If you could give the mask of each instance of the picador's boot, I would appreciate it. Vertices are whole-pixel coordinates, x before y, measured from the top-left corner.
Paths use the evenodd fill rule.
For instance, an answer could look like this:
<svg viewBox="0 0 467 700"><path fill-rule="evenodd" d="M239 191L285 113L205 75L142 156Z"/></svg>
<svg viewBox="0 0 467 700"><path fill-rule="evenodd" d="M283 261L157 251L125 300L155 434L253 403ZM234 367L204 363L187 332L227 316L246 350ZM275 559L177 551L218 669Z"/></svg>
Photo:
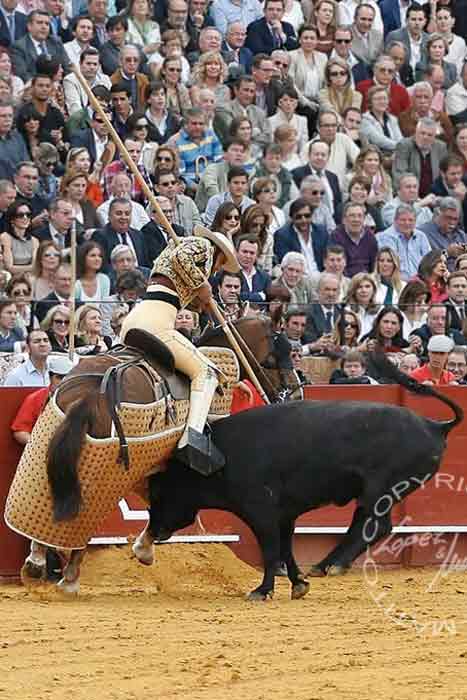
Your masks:
<svg viewBox="0 0 467 700"><path fill-rule="evenodd" d="M222 468L225 464L225 458L212 441L209 429L204 430L207 417L218 382L214 369L210 369L202 391L192 389L190 396L190 405L186 428L179 442L175 457L203 475L208 476Z"/></svg>

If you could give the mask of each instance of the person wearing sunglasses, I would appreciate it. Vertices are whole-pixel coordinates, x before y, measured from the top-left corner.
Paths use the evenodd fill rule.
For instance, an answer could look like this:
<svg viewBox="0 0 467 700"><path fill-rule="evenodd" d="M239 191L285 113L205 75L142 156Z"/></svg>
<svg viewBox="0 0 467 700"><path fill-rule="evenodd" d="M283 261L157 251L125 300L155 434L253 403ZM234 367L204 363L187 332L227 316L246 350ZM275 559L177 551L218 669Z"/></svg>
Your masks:
<svg viewBox="0 0 467 700"><path fill-rule="evenodd" d="M61 260L61 252L58 246L52 240L45 240L40 243L34 260L32 284L33 284L32 293L34 300L39 300L44 298L54 290L54 277Z"/></svg>
<svg viewBox="0 0 467 700"><path fill-rule="evenodd" d="M34 161L38 168L39 172L39 177L37 193L42 199L46 201L48 206L57 195L59 187L59 180L54 171L59 161L59 153L56 147L50 143L42 142L35 151L35 157Z"/></svg>
<svg viewBox="0 0 467 700"><path fill-rule="evenodd" d="M0 243L2 247L4 258L5 268L13 274L21 272L32 272L34 259L39 245L39 241L35 237L31 236L31 220L32 214L28 203L24 200L18 199L9 207L5 215L5 230L0 236Z"/></svg>
<svg viewBox="0 0 467 700"><path fill-rule="evenodd" d="M359 345L359 339L361 332L361 326L358 314L347 308L340 316L334 326L332 334L332 341L337 353L345 353L352 349L356 350Z"/></svg>
<svg viewBox="0 0 467 700"><path fill-rule="evenodd" d="M274 238L274 252L279 264L287 252L292 251L304 253L306 262L306 274L324 270L324 253L329 241L328 233L323 226L312 223L312 207L304 198L298 198L290 205L290 222L276 232Z"/></svg>
<svg viewBox="0 0 467 700"><path fill-rule="evenodd" d="M192 235L193 228L197 225L202 223L200 212L193 199L185 195L180 193L180 177L174 172L161 171L156 169L153 178L154 186L157 193L161 196L168 198L171 204L175 223L184 229L187 235Z"/></svg>
<svg viewBox="0 0 467 700"><path fill-rule="evenodd" d="M167 109L179 117L183 117L192 106L190 94L187 88L182 82L182 63L180 57L172 56L164 59L160 66L158 78L162 81L166 89Z"/></svg>
<svg viewBox="0 0 467 700"><path fill-rule="evenodd" d="M140 50L136 45L130 44L126 44L120 50L120 64L119 68L111 77L112 85L123 83L130 94L131 102L132 107L136 110L140 110L144 108L146 91L149 83L149 78L140 71L141 61L141 54Z"/></svg>
<svg viewBox="0 0 467 700"><path fill-rule="evenodd" d="M46 332L50 342L52 352L67 353L69 348L70 309L66 306L59 304L49 309L40 325L42 330Z"/></svg>
<svg viewBox="0 0 467 700"><path fill-rule="evenodd" d="M233 241L236 234L238 234L240 230L240 223L241 215L239 210L233 202L226 202L218 208L211 226L211 230L221 233Z"/></svg>
<svg viewBox="0 0 467 700"><path fill-rule="evenodd" d="M342 25L338 25L335 32L334 39L334 47L330 55L330 59L339 59L345 63L351 71L351 81L353 86L364 80L370 79L372 74L369 66L355 56L351 49L352 41L353 37L352 33L351 26Z"/></svg>
<svg viewBox="0 0 467 700"><path fill-rule="evenodd" d="M303 179L300 186L300 196L308 202L312 209L312 222L316 224L321 225L329 232L335 231L336 226L336 222L326 202L325 195L326 191L321 178L311 174ZM286 215L289 208L286 207Z"/></svg>
<svg viewBox="0 0 467 700"><path fill-rule="evenodd" d="M402 85L395 82L396 67L394 61L390 56L383 54L378 57L374 65L374 75L372 79L362 81L357 84L357 90L363 95L362 111L368 110L368 93L371 87L377 86L386 88L389 93L389 103L388 112L397 117L403 112L410 108L410 98L406 88Z"/></svg>
<svg viewBox="0 0 467 700"><path fill-rule="evenodd" d="M351 71L348 65L340 59L330 59L326 65L325 74L325 87L320 91L319 96L321 108L333 110L338 114L342 121L343 116L346 110L350 108L360 109L362 102L362 95L352 87Z"/></svg>

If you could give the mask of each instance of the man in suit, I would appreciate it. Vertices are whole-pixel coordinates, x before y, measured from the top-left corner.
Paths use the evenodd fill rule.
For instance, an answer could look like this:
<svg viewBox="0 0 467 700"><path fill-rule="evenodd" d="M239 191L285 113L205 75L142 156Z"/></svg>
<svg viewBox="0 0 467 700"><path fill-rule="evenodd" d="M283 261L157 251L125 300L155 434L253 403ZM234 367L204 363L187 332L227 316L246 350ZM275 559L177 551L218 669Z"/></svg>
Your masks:
<svg viewBox="0 0 467 700"><path fill-rule="evenodd" d="M350 26L337 26L334 38L334 47L330 56L331 59L338 58L343 60L346 64L350 66L352 73L352 77L354 85L363 80L371 79L372 75L370 66L366 63L358 59L356 55L352 52L351 48L353 37L352 31Z"/></svg>
<svg viewBox="0 0 467 700"><path fill-rule="evenodd" d="M41 300L35 305L34 314L40 323L44 319L48 311L53 307L59 305L64 305L71 308L72 282L72 272L71 265L67 263L61 263L57 269L54 276L54 291Z"/></svg>
<svg viewBox="0 0 467 700"><path fill-rule="evenodd" d="M322 271L324 266L324 255L329 239L325 226L312 224L312 209L309 203L303 198L298 198L290 205L290 216L291 222L277 230L274 237L274 253L279 263L287 252L293 251L303 253L305 257L305 273L309 275L317 271Z"/></svg>
<svg viewBox="0 0 467 700"><path fill-rule="evenodd" d="M253 55L250 49L245 46L245 42L247 34L245 26L240 21L231 23L227 26L227 30L223 44L222 49L224 55L224 59L228 66L233 65L238 65L243 67L245 73L250 73Z"/></svg>
<svg viewBox="0 0 467 700"><path fill-rule="evenodd" d="M248 25L247 32L246 46L251 50L253 54L264 53L270 55L274 49L292 50L297 48L297 42L293 26L287 22L281 21L285 11L285 6L283 0L266 0L264 6L264 18L252 22Z"/></svg>
<svg viewBox="0 0 467 700"><path fill-rule="evenodd" d="M62 40L63 43L72 41L73 37L70 26L70 22L66 19L63 19L65 4L64 0L42 0L42 7L50 15L50 25L51 35Z"/></svg>
<svg viewBox="0 0 467 700"><path fill-rule="evenodd" d="M17 40L21 39L26 35L27 29L27 16L21 12L17 11L18 0L0 0L0 46L8 48Z"/></svg>
<svg viewBox="0 0 467 700"><path fill-rule="evenodd" d="M341 305L338 303L340 284L337 276L327 272L323 272L320 276L318 287L318 303L313 303L309 308L307 314L305 330L303 338L304 343L303 350L303 355L314 354L325 354L331 347L331 334L341 312Z"/></svg>
<svg viewBox="0 0 467 700"><path fill-rule="evenodd" d="M376 12L372 6L364 2L355 9L354 23L352 27L352 41L351 48L354 55L360 60L368 64L372 64L381 52L383 45L383 37L381 33L372 28L375 20Z"/></svg>
<svg viewBox="0 0 467 700"><path fill-rule="evenodd" d="M384 29L384 37L386 38L389 33L401 29L402 24L401 19L401 8L399 0L381 0L380 4L380 8ZM405 5L405 0L403 0L403 1Z"/></svg>
<svg viewBox="0 0 467 700"><path fill-rule="evenodd" d="M427 18L423 8L420 4L413 2L407 10L406 19L406 27L393 31L389 32L386 37L386 46L393 41L399 41L405 45L407 50L407 61L414 71L417 64L425 53L426 45L429 35L423 31L427 21Z"/></svg>
<svg viewBox="0 0 467 700"><path fill-rule="evenodd" d="M249 301L255 303L264 303L266 300L266 291L271 283L271 279L269 275L256 267L256 263L259 252L259 242L256 236L250 234L246 234L238 237L235 242L236 253L238 262L240 266L241 282L241 288L240 299L244 301Z"/></svg>
<svg viewBox="0 0 467 700"><path fill-rule="evenodd" d="M120 51L125 43L125 37L128 30L128 20L123 15L116 15L108 19L106 25L106 29L109 39L99 48L101 66L103 71L107 76L111 76L119 69L120 61Z"/></svg>
<svg viewBox="0 0 467 700"><path fill-rule="evenodd" d="M42 55L54 58L60 62L67 74L70 70L70 62L60 39L50 35L50 16L45 12L37 10L30 13L27 20L27 34L21 39L14 42L11 47L11 56L14 74L19 76L25 83L36 74L36 59Z"/></svg>
<svg viewBox="0 0 467 700"><path fill-rule="evenodd" d="M152 211L150 222L144 226L141 230L145 240L148 257L151 269L154 261L158 258L161 253L166 247L169 240L169 236L159 223L157 212ZM159 196L156 199L162 211L171 225L176 234L180 237L185 235L184 228L174 223L174 218L173 205L167 197Z"/></svg>
<svg viewBox="0 0 467 700"><path fill-rule="evenodd" d="M82 129L71 134L70 140L72 147L82 147L87 149L91 160L91 168L97 160L100 160L109 141L107 127L102 118L97 112L93 112L91 123L91 128ZM107 114L108 118L110 118L110 113Z"/></svg>
<svg viewBox="0 0 467 700"><path fill-rule="evenodd" d="M228 137L229 128L234 118L246 116L251 120L253 129L252 136L253 142L262 147L263 147L272 140L270 127L264 111L254 104L256 93L256 83L252 76L241 76L234 86L234 92L235 98L231 101L218 107L216 110L213 125L215 130L225 147Z"/></svg>
<svg viewBox="0 0 467 700"><path fill-rule="evenodd" d="M72 204L68 201L59 197L51 202L48 208L48 222L44 227L34 231L34 235L40 242L48 240L52 241L59 249L63 251L70 248L71 242L71 236L70 231L74 217Z"/></svg>
<svg viewBox="0 0 467 700"><path fill-rule="evenodd" d="M293 170L292 175L297 186L300 187L302 180L310 175L319 177L324 187L323 203L327 205L332 215L341 209L342 203L342 194L337 176L325 168L329 158L330 151L329 144L321 140L311 141L308 149L309 157L309 162L306 166L302 166Z"/></svg>
<svg viewBox="0 0 467 700"><path fill-rule="evenodd" d="M88 0L87 13L79 11L79 14L87 14L93 22L95 30L92 45L99 50L100 50L107 40L106 23L108 19L108 15L109 5L108 0ZM76 0L71 0L74 5ZM75 12L72 16L76 16Z"/></svg>
<svg viewBox="0 0 467 700"><path fill-rule="evenodd" d="M467 278L464 271L458 271L450 274L447 281L447 287L448 299L444 302L448 310L449 324L450 328L463 332L463 325L467 316Z"/></svg>
<svg viewBox="0 0 467 700"><path fill-rule="evenodd" d="M396 146L393 164L393 177L396 188L398 187L401 174L412 173L419 179L419 193L422 198L431 192L434 180L438 177L440 170L440 162L447 153L446 145L436 139L437 129L437 123L430 118L422 118L418 122L414 136L402 139Z"/></svg>
<svg viewBox="0 0 467 700"><path fill-rule="evenodd" d="M112 84L123 84L129 90L131 98L131 103L134 109L138 111L144 110L146 105L146 90L149 84L149 80L144 74L139 72L141 61L139 49L135 46L131 45L124 45L120 51L120 67L111 77Z"/></svg>
<svg viewBox="0 0 467 700"><path fill-rule="evenodd" d="M130 228L131 212L131 203L127 199L116 197L111 203L109 210L109 223L104 228L95 231L92 238L101 244L105 254L105 258L103 271L105 272L111 268L110 255L112 250L116 245L121 244L128 245L133 251L138 262L138 266L149 267L149 263L146 246L143 234L138 230Z"/></svg>

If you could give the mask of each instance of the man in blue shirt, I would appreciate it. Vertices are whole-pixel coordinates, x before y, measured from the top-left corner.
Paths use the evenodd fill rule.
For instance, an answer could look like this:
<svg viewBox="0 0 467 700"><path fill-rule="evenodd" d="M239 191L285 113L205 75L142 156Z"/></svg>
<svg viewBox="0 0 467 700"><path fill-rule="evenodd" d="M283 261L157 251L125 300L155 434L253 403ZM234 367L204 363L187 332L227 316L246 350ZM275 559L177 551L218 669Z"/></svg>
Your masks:
<svg viewBox="0 0 467 700"><path fill-rule="evenodd" d="M209 164L220 161L223 156L223 150L221 144L214 131L206 126L205 113L199 108L192 108L186 112L186 123L175 143L181 160L180 173L191 189L196 190L201 176Z"/></svg>
<svg viewBox="0 0 467 700"><path fill-rule="evenodd" d="M425 234L421 231L415 228L416 224L416 213L413 207L407 204L402 204L397 207L393 225L384 231L376 235L378 248L388 246L399 256L401 267L401 276L403 280L408 280L412 277L417 274L420 261L427 253L431 251L431 246Z"/></svg>
<svg viewBox="0 0 467 700"><path fill-rule="evenodd" d="M14 369L8 374L3 385L9 387L31 386L44 387L49 386L50 382L48 367L48 357L51 351L51 347L49 339L46 332L37 329L29 332L26 341L26 348L29 354L29 358L25 362Z"/></svg>

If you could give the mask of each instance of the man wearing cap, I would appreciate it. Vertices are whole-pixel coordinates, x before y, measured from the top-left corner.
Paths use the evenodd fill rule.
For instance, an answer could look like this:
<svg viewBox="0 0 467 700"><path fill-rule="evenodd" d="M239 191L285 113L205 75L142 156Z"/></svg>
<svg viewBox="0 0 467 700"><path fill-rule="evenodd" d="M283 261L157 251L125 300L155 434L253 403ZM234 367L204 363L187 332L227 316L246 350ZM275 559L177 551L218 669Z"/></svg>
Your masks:
<svg viewBox="0 0 467 700"><path fill-rule="evenodd" d="M453 340L445 335L435 335L430 338L428 345L428 363L414 370L410 374L411 377L424 384L436 385L456 383L455 375L451 372L445 369L449 354L452 350L454 346Z"/></svg>
<svg viewBox="0 0 467 700"><path fill-rule="evenodd" d="M189 340L175 329L176 313L181 309L194 304L203 310L207 309L212 296L212 289L207 279L220 268L233 272L239 272L239 267L232 244L226 237L197 225L194 230L195 236L183 238L177 245L171 240L155 261L146 295L140 303L133 308L122 324L121 337L123 343L130 329L145 330L163 341L173 354L176 368L188 376L191 381L190 406L185 430L178 444L176 456L194 469L206 475L223 467L225 459L221 452L211 443L210 436L203 433L212 399L218 385L218 380L215 365L199 352Z"/></svg>

